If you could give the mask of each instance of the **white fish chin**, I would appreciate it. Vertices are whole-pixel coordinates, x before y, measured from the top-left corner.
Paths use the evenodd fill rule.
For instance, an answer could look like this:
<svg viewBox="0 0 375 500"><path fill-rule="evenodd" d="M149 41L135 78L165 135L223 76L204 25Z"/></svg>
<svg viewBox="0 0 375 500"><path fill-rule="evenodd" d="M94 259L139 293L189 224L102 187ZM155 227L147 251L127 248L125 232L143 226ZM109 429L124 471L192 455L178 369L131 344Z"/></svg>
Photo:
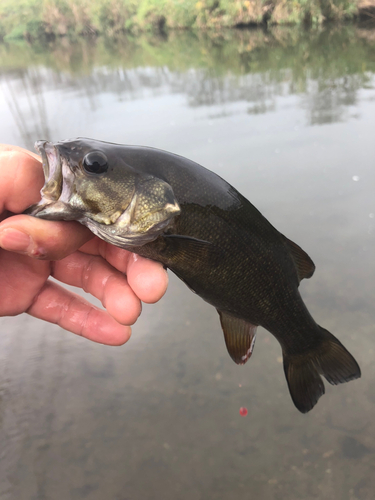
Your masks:
<svg viewBox="0 0 375 500"><path fill-rule="evenodd" d="M108 243L109 243L122 248L128 248L141 246L147 243L154 241L170 223L168 219L158 226L157 230L148 231L144 233L138 233L124 232L124 228L120 227L116 224L109 225L101 224L87 217L83 217L79 222L88 227L94 234Z"/></svg>

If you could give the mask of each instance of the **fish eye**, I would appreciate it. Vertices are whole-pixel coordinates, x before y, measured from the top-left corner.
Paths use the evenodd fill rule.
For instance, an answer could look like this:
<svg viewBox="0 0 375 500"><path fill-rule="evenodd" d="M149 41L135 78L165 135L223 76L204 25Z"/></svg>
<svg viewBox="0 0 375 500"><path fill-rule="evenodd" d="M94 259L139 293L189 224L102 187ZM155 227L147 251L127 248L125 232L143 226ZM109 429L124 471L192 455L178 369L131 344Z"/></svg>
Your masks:
<svg viewBox="0 0 375 500"><path fill-rule="evenodd" d="M102 152L98 151L92 151L85 155L83 162L83 167L86 172L97 174L103 173L108 170L108 161L106 156Z"/></svg>

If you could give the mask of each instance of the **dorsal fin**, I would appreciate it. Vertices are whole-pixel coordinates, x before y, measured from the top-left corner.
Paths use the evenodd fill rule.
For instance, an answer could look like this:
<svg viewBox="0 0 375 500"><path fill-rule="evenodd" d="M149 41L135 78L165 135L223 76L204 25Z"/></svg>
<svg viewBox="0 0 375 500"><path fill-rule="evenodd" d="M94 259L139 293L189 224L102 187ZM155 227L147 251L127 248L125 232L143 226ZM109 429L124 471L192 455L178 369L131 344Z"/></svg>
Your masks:
<svg viewBox="0 0 375 500"><path fill-rule="evenodd" d="M236 363L241 365L245 364L250 357L253 351L256 335L257 326L228 314L219 310L218 311L225 340L226 346L231 357Z"/></svg>
<svg viewBox="0 0 375 500"><path fill-rule="evenodd" d="M299 280L300 281L305 278L310 278L313 274L315 270L315 266L313 262L306 252L300 247L295 243L284 236L287 245L291 254L296 267Z"/></svg>

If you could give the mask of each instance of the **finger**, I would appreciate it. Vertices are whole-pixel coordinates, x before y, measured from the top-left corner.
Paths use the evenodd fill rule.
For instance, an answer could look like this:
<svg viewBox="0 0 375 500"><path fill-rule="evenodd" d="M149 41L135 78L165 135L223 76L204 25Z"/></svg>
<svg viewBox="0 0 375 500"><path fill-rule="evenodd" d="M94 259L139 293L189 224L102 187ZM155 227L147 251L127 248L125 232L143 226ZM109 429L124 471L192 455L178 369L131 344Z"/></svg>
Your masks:
<svg viewBox="0 0 375 500"><path fill-rule="evenodd" d="M8 252L0 249L0 316L11 316L23 313L31 304L33 299L43 285L50 273L50 264L45 261L38 261L23 255L18 255L12 252Z"/></svg>
<svg viewBox="0 0 375 500"><path fill-rule="evenodd" d="M162 298L166 291L168 284L168 275L161 263L147 259L125 250L106 243L96 237L79 249L83 252L94 254L100 254L114 267L122 272L126 273L129 284L137 296L145 303L154 303Z"/></svg>
<svg viewBox="0 0 375 500"><path fill-rule="evenodd" d="M168 275L162 264L142 257L132 253L128 262L127 273L128 282L135 293L144 303L154 303L161 299L167 290L168 282Z"/></svg>
<svg viewBox="0 0 375 500"><path fill-rule="evenodd" d="M99 255L108 262L114 267L121 272L126 273L129 259L131 255L129 251L115 246L108 243L101 239L96 237L83 245L79 250L84 253L92 255Z"/></svg>
<svg viewBox="0 0 375 500"><path fill-rule="evenodd" d="M57 279L67 284L79 287L99 299L107 310L119 323L129 325L134 324L141 312L141 305L140 301L128 284L126 277L100 257L96 256L92 256L79 252L75 253L53 265L52 275Z"/></svg>
<svg viewBox="0 0 375 500"><path fill-rule="evenodd" d="M40 190L44 183L44 176L42 166L40 160L21 148L3 146L0 150L0 213L6 210L15 213L22 213L26 208L40 199Z"/></svg>
<svg viewBox="0 0 375 500"><path fill-rule="evenodd" d="M84 337L92 341L110 345L121 345L129 340L131 333L130 327L121 325L105 311L100 310L89 303L81 297L66 290L53 282L47 281L32 305L27 312L34 317L56 324L68 331Z"/></svg>
<svg viewBox="0 0 375 500"><path fill-rule="evenodd" d="M0 223L0 247L6 250L29 255L29 256L41 259L54 260L59 260L74 252L86 242L94 236L89 229L76 222L64 221L50 221L39 219L26 215L17 215L6 219Z"/></svg>
<svg viewBox="0 0 375 500"><path fill-rule="evenodd" d="M41 160L41 156L33 152L17 146L5 144L0 144L0 152L15 151L25 154L26 154L34 158L40 162Z"/></svg>

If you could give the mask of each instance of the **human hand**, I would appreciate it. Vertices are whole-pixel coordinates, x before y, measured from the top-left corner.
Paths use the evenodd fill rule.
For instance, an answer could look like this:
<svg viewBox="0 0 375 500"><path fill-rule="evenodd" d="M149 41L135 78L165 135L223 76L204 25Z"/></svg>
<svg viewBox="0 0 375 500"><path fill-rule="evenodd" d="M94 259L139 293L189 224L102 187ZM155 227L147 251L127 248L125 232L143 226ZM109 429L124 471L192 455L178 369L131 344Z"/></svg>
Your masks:
<svg viewBox="0 0 375 500"><path fill-rule="evenodd" d="M26 215L17 215L40 199L40 190L45 182L40 159L36 154L17 147L0 144L0 316L12 316L26 312L33 316L59 325L65 329L94 341L110 345L121 345L129 339L131 332L130 325L135 322L141 311L141 302L154 303L164 295L168 282L168 276L162 265L113 246L95 237L87 228L76 222L62 222L42 220ZM61 282L81 288L101 301L106 311L97 308L78 295L71 292L49 279L50 275Z"/></svg>

